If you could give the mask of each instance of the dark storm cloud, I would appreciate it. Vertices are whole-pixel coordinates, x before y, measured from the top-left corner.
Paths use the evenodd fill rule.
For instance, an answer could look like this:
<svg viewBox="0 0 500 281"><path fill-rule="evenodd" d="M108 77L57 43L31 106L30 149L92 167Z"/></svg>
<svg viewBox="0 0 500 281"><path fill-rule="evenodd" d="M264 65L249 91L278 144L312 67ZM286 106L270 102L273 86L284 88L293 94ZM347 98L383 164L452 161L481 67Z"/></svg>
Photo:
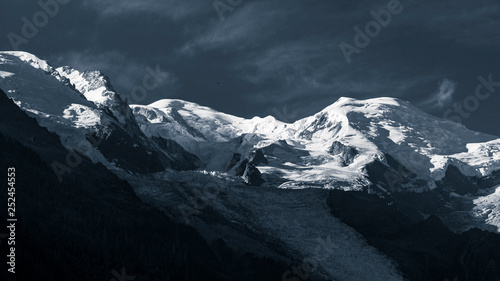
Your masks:
<svg viewBox="0 0 500 281"><path fill-rule="evenodd" d="M83 69L98 69L110 76L115 87L122 93L129 93L145 74L145 68L159 66L171 76L159 88L150 92L143 103L149 103L161 98L179 98L189 100L240 116L270 115L285 108L297 118L312 114L332 103L340 96L363 98L382 96L400 97L416 104L426 111L441 117L448 107L474 93L478 76L492 74L495 80L500 80L499 64L500 28L500 3L493 1L474 2L465 0L425 1L400 1L402 12L392 15L389 23L358 53L352 54L350 64L339 46L343 42L354 45L355 27L364 30L366 25L374 20L372 13L387 9L391 0L367 1L291 0L287 1L267 0L220 1L228 5L238 3L228 10L216 11L212 1L179 1L175 0L113 1L86 0L81 2L71 1L28 43L20 48L51 60L53 64L62 65L68 64ZM11 31L19 33L22 26L22 16L31 17L39 8L36 2L5 0L1 22L6 34ZM494 95L480 105L482 109L463 121L468 127L496 134L500 131L485 122L495 114L499 95ZM455 90L445 86L440 93L438 86L445 81L457 82ZM1 49L10 49L8 42L2 42ZM442 106L436 106L436 101L441 101Z"/></svg>
<svg viewBox="0 0 500 281"><path fill-rule="evenodd" d="M498 30L500 26L500 3L497 1L480 1L476 2L468 1L456 1L448 0L446 1L430 1L424 5L416 8L414 13L410 13L407 19L410 24L424 27L430 32L438 32L442 38L453 41L464 46L473 47L492 47L498 50L500 42L500 38Z"/></svg>

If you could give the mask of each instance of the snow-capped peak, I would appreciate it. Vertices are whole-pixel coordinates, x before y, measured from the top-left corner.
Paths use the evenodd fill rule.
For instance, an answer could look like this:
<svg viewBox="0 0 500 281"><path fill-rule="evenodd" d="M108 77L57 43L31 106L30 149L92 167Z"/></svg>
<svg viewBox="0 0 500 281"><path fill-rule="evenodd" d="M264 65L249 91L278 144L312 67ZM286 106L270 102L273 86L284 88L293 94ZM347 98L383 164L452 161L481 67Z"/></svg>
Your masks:
<svg viewBox="0 0 500 281"><path fill-rule="evenodd" d="M82 72L68 66L56 68L57 73L63 77L67 78L75 87L81 93L89 100L97 104L104 105L109 105L119 103L121 103L121 99L115 92L109 80L109 78L99 71L86 71Z"/></svg>
<svg viewBox="0 0 500 281"><path fill-rule="evenodd" d="M115 91L108 77L99 71L88 70L83 72L68 66L56 68L59 75L64 78L69 80L74 87L85 96L87 100L91 101L99 107L106 110L110 110L112 114L121 125L128 125L126 130L128 131L132 127L137 127L136 125L130 126L131 124L135 124L134 116L126 101L122 99L120 95ZM129 133L135 134L136 132L130 131Z"/></svg>
<svg viewBox="0 0 500 281"><path fill-rule="evenodd" d="M500 167L495 161L484 159L483 164L472 163L468 147L473 143L483 143L497 139L492 136L470 131L462 125L440 119L425 113L403 100L388 97L359 100L343 97L318 113L289 124L278 121L272 117L246 119L219 112L197 104L179 100L162 100L146 106L133 105L134 112L144 132L151 136L159 135L168 138L175 139L195 154L200 151L198 142L226 142L243 134L251 134L259 137L252 139L254 147L265 147L281 140L287 140L295 149L304 150L311 154L306 158L286 158L297 163L289 169L299 171L301 176L290 176L289 179L298 178L316 180L328 178L327 174L349 174L346 169L361 176L363 167L378 159L385 162L384 154L389 154L407 168L423 179L441 180L449 163L470 163L458 166L463 173L469 175L482 175ZM355 149L359 153L347 168L335 163L336 156L327 153L335 142ZM264 168L264 171L272 173L274 168ZM284 173L284 168L280 167L280 173ZM313 171L308 177L307 171ZM297 164L305 162L309 164Z"/></svg>
<svg viewBox="0 0 500 281"><path fill-rule="evenodd" d="M53 69L48 62L40 59L34 55L26 52L20 51L4 51L0 52L0 62L4 63L9 61L12 63L14 58L15 58L21 61L29 64L33 67L39 69L41 69L46 72L51 72L54 70Z"/></svg>
<svg viewBox="0 0 500 281"><path fill-rule="evenodd" d="M74 105L83 106L92 109L96 108L95 104L86 100L85 96L64 84L65 80L56 73L48 63L30 54L23 52L0 52L0 71L11 74L0 76L0 85L5 92L26 110L30 111L36 114L40 114L48 116L63 116L68 109Z"/></svg>
<svg viewBox="0 0 500 281"><path fill-rule="evenodd" d="M292 181L327 182L333 178L351 178L358 179L364 176L364 166L378 159L383 161L384 154L388 154L422 179L440 180L450 163L456 166L466 175L484 176L500 168L499 144L496 137L470 131L462 125L426 114L406 101L388 97L360 100L344 97L315 114L290 124L281 122L270 116L247 119L220 112L208 107L177 99L163 99L148 105L127 105L113 89L107 77L98 71L79 71L69 67L63 67L53 70L48 63L26 52L0 52L0 85L22 108L40 117L41 122L49 127L55 124L65 124L69 127L107 127L113 122L135 136L159 137L175 141L204 160L210 169L220 170L227 168L223 161L230 161L234 153L244 155L257 148L283 149L273 166L261 169L265 172L282 174L282 179ZM357 155L350 155L348 163L334 152L344 149ZM482 157L475 157L479 152Z"/></svg>

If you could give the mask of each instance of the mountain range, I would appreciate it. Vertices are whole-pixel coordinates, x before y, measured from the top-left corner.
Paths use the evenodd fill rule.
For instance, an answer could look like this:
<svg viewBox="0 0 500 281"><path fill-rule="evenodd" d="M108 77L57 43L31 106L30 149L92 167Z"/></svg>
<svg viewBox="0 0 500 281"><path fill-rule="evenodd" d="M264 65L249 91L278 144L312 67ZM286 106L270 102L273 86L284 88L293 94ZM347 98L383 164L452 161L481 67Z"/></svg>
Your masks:
<svg viewBox="0 0 500 281"><path fill-rule="evenodd" d="M33 151L60 185L73 180L80 175L106 173L106 180L113 183L122 182L128 186L127 197L117 190L107 191L106 196L116 196L124 201L115 208L131 213L141 213L143 208L153 208L146 216L165 217L163 223L187 229L193 239L216 257L218 263L226 265L228 256L252 256L240 263L248 279L285 280L500 280L500 137L467 130L463 125L427 114L405 101L389 97L361 100L344 97L314 115L290 123L282 122L271 116L245 119L190 102L176 99L163 99L148 105L135 105L115 91L109 78L101 72L93 70L80 71L69 66L54 68L47 62L27 52L0 52L0 95L4 109L0 119L0 131L5 138ZM234 280L233 271L215 266L208 270L214 277L205 280ZM277 272L267 268L259 273L260 258L271 260ZM191 276L171 275L172 280L202 280ZM147 280L168 280L159 270L158 275L143 278ZM198 263L189 263L193 269L203 267ZM128 209L127 200L135 200Z"/></svg>

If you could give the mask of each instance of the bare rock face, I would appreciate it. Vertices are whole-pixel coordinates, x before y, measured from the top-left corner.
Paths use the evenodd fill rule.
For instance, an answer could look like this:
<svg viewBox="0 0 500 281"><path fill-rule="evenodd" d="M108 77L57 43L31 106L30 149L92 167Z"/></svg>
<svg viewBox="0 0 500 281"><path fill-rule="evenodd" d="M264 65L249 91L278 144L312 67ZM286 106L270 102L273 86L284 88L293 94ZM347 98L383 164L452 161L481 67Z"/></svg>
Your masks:
<svg viewBox="0 0 500 281"><path fill-rule="evenodd" d="M338 141L334 141L328 151L331 154L340 156L342 163L343 166L348 166L353 162L355 158L359 153L357 149L353 147L345 145L342 143Z"/></svg>
<svg viewBox="0 0 500 281"><path fill-rule="evenodd" d="M243 176L246 170L247 164L249 163L248 159L246 159L242 161L236 170L235 173L236 176L241 176L239 177Z"/></svg>
<svg viewBox="0 0 500 281"><path fill-rule="evenodd" d="M239 153L234 153L231 160L228 165L226 169L226 171L230 171L233 167L235 167L240 160L241 158L241 154Z"/></svg>
<svg viewBox="0 0 500 281"><path fill-rule="evenodd" d="M243 179L245 183L251 186L260 186L265 182L262 178L262 175L260 171L256 168L254 164L250 163L247 163L245 171L243 175Z"/></svg>
<svg viewBox="0 0 500 281"><path fill-rule="evenodd" d="M349 192L338 190L332 190L328 196L327 203L331 210L332 214L364 236L370 244L398 263L399 268L407 280L497 280L500 275L500 252L496 249L500 248L500 235L477 229L471 229L459 234L450 230L439 217L432 215L426 218L418 211L412 210L416 214L420 214L420 219L410 214L408 207L396 202L389 204L389 200L381 198L375 195L362 192Z"/></svg>
<svg viewBox="0 0 500 281"><path fill-rule="evenodd" d="M192 170L197 168L201 166L201 162L199 158L195 155L187 151L180 145L176 141L159 137L152 137L154 142L159 145L159 147L164 153L166 157L160 158L163 162L164 166L169 167L176 170Z"/></svg>
<svg viewBox="0 0 500 281"><path fill-rule="evenodd" d="M262 165L266 165L269 163L262 150L263 149L258 149L256 150L250 154L249 161L256 166Z"/></svg>
<svg viewBox="0 0 500 281"><path fill-rule="evenodd" d="M247 159L246 159L241 162L239 166L236 170L235 175L238 176L242 177L244 182L248 185L253 186L260 186L265 182L262 178L262 174L261 173L255 165Z"/></svg>
<svg viewBox="0 0 500 281"><path fill-rule="evenodd" d="M243 180L247 185L254 186L261 186L265 181L262 179L262 175L260 171L256 166L261 165L265 165L269 163L262 149L257 149L249 154L249 156L242 161L235 171L235 175L243 178ZM242 155L238 153L234 153L233 157L228 166L228 170L230 170L239 162Z"/></svg>

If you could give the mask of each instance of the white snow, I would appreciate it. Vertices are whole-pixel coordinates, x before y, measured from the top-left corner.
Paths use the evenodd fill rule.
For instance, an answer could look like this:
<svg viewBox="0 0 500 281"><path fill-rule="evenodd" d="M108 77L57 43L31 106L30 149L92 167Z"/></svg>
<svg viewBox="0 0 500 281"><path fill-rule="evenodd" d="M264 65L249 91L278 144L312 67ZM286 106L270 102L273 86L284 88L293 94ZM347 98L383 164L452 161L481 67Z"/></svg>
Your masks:
<svg viewBox="0 0 500 281"><path fill-rule="evenodd" d="M63 77L68 78L78 91L84 94L87 99L97 104L106 104L110 102L115 98L116 93L107 87L105 79L101 73L97 71L93 71L81 72L77 70L70 67L60 67L55 70Z"/></svg>
<svg viewBox="0 0 500 281"><path fill-rule="evenodd" d="M40 125L59 135L63 144L69 149L73 149L87 156L95 162L100 162L110 167L104 156L86 140L86 134L101 129L107 130L101 126L110 122L111 118L103 115L97 105L87 99L79 92L65 85L61 76L46 62L30 54L23 52L0 52L0 71L11 74L0 76L0 86L17 105L37 120Z"/></svg>
<svg viewBox="0 0 500 281"><path fill-rule="evenodd" d="M425 114L408 103L394 98L382 98L363 100L342 98L315 115L290 123L280 122L271 116L246 119L219 112L213 109L190 102L172 99L164 99L148 105L134 105L130 106L140 128L147 137L160 137L175 140L187 150L195 154L206 164L205 171L183 172L167 172L154 175L150 178L127 175L139 194L175 208L177 203L187 201L174 193L186 194L186 186L192 188L217 175L235 184L224 188L222 195L213 201L212 206L228 220L276 239L293 252L293 256L300 259L313 255L318 239L334 235L335 242L325 250L331 251L331 257L321 261L319 271L323 276L340 280L360 280L369 273L373 280L401 280L390 261L372 248L350 228L333 217L318 192L327 192L313 189L331 189L358 190L369 184L365 172L366 165L376 160L384 161L383 154L387 153L428 183L428 188L435 188L435 181L442 179L448 165L455 165L466 175L486 176L500 168L500 138L470 131L461 125ZM100 72L83 72L67 67L54 69L46 62L24 52L0 52L0 86L18 105L43 126L58 134L66 147L78 151L120 173L85 138L85 134L98 131L104 134L113 119L103 111L108 108L122 125L131 120L120 112L126 106ZM238 186L237 179L225 172L234 152L246 157L253 149L274 146L273 155L267 155L270 164L258 167L267 182L263 187L253 188ZM474 215L500 231L500 186L474 199ZM342 166L339 157L327 152L335 140L355 148L359 153L350 165ZM184 183L173 188L166 183ZM70 81L75 89L66 84ZM299 197L293 192L302 192Z"/></svg>
<svg viewBox="0 0 500 281"><path fill-rule="evenodd" d="M225 171L228 162L236 152L246 156L251 150L271 145L285 139L289 147L272 158L272 164L261 168L264 173L277 176L284 182L296 183L281 186L312 186L328 188L335 182L347 180L352 183L361 182L365 179L364 167L377 159L384 159L382 155L388 153L420 178L429 182L428 188L435 186L434 182L441 179L449 165L455 165L466 175L485 176L500 168L500 141L495 137L470 131L461 125L428 115L406 102L392 98L380 98L364 100L357 100L350 98L342 98L318 113L290 124L279 121L272 117L246 119L219 112L210 108L186 101L171 99L160 100L149 105L136 105L130 106L141 129L148 136L158 136L177 141L187 150L199 156L209 170ZM116 121L99 110L108 108L123 126L128 123L130 116L123 115L123 108L127 106L112 89L106 77L98 71L79 71L69 67L54 69L44 61L24 52L0 52L0 85L16 103L29 113L38 117L41 123L59 134L72 128L90 130L99 126L106 128L107 124ZM355 147L359 153L348 167L342 167L338 156L330 155L327 151L334 141L339 141L345 145ZM67 80L74 86L76 91L65 85ZM241 142L237 138L245 134Z"/></svg>
<svg viewBox="0 0 500 281"><path fill-rule="evenodd" d="M8 63L10 59L15 58L27 63L34 68L39 69L40 69L46 72L50 72L52 71L52 67L45 61L40 59L34 55L26 52L20 51L4 51L0 52L0 60L1 64Z"/></svg>
<svg viewBox="0 0 500 281"><path fill-rule="evenodd" d="M0 78L6 78L14 75L14 73L4 71L0 71Z"/></svg>
<svg viewBox="0 0 500 281"><path fill-rule="evenodd" d="M160 136L178 141L187 150L201 156L205 162L210 163L207 168L222 171L232 154L227 145L219 145L244 134L255 135L245 148L232 147L242 154L248 153L250 149L264 147L280 140L286 140L294 149L307 151L310 155L297 157L292 154L281 154L275 165L261 167L261 171L270 174L275 174L290 182L301 182L305 186L322 186L326 189L334 180L347 178L352 182L357 182L365 178L363 167L377 159L383 159L382 154L389 153L398 161L413 172L421 179L428 181L428 189L435 187L435 182L443 177L447 167L452 164L458 167L466 175L486 175L500 168L500 157L498 151L500 141L491 136L470 131L462 125L447 121L428 115L406 102L391 98L380 98L365 100L357 100L350 98L341 98L336 102L314 115L289 124L278 121L273 117L245 119L218 112L210 108L180 100L162 100L147 106L133 105L133 111L145 134L149 136ZM336 158L326 152L335 139L346 145L355 147L360 153L349 167L342 167ZM297 189L297 184L289 184L281 186L292 186ZM478 153L486 155L478 158ZM213 151L207 155L206 150ZM214 154L219 155L215 161Z"/></svg>
<svg viewBox="0 0 500 281"><path fill-rule="evenodd" d="M487 191L489 194L485 196L478 197L472 201L475 205L471 213L476 217L482 222L494 227L499 234L500 232L500 186L497 186Z"/></svg>
<svg viewBox="0 0 500 281"><path fill-rule="evenodd" d="M70 121L74 124L76 128L86 128L91 127L99 123L101 119L99 113L97 111L90 107L78 104L71 104L68 108L64 110L63 118Z"/></svg>

